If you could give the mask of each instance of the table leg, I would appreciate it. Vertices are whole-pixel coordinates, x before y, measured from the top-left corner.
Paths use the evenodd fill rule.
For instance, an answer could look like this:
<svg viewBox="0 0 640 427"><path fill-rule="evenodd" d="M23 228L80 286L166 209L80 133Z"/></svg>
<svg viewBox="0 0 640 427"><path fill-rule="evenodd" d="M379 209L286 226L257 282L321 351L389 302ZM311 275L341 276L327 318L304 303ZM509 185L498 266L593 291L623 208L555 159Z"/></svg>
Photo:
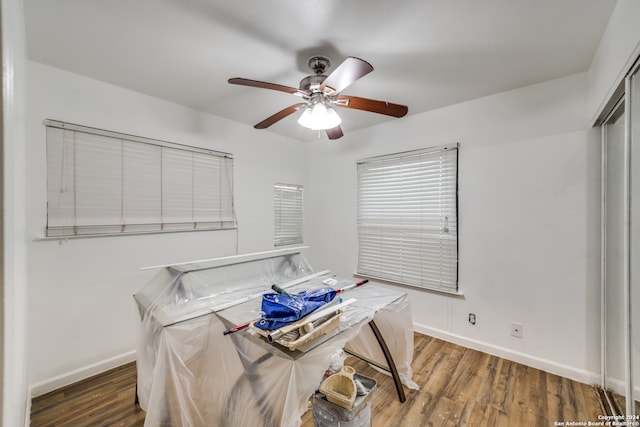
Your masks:
<svg viewBox="0 0 640 427"><path fill-rule="evenodd" d="M379 344L387 362L391 375L392 375L400 402L404 403L406 399L403 388L402 383L399 376L397 368L391 354L381 333L377 326L373 320L368 323Z"/></svg>

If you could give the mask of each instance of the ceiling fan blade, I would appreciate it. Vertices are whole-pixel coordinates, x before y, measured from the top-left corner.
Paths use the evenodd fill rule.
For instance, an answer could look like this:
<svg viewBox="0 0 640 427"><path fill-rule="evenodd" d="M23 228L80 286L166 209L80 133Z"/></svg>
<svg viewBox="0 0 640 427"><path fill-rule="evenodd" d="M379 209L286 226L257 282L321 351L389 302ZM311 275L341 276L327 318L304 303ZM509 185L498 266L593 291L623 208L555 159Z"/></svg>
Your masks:
<svg viewBox="0 0 640 427"><path fill-rule="evenodd" d="M335 126L337 127L331 128L326 130L327 135L330 140L333 140L341 138L343 136L343 132L340 126Z"/></svg>
<svg viewBox="0 0 640 427"><path fill-rule="evenodd" d="M332 96L341 92L357 80L367 74L373 71L373 67L367 62L361 59L353 57L349 57L339 65L321 84L319 88L323 93Z"/></svg>
<svg viewBox="0 0 640 427"><path fill-rule="evenodd" d="M290 115L306 105L306 103L297 103L286 108L276 113L259 123L254 126L254 128L259 129L264 129L270 126L284 118Z"/></svg>
<svg viewBox="0 0 640 427"><path fill-rule="evenodd" d="M385 101L379 101L371 99L352 96L340 96L335 100L335 105L341 107L362 110L381 114L399 118L405 116L408 111L408 107L403 105L390 103Z"/></svg>
<svg viewBox="0 0 640 427"><path fill-rule="evenodd" d="M232 78L228 80L228 83L233 84L254 87L274 90L288 93L299 96L309 96L311 93L299 89L287 86L271 83L253 80L242 78Z"/></svg>

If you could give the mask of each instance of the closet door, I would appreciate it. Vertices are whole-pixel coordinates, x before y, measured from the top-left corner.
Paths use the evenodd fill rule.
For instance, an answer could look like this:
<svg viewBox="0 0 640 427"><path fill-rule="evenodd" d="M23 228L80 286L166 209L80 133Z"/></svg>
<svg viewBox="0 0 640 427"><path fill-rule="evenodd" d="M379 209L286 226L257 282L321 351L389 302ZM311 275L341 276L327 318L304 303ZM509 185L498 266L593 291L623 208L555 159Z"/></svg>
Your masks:
<svg viewBox="0 0 640 427"><path fill-rule="evenodd" d="M636 66L636 70L632 74L627 85L627 89L629 96L628 122L627 131L630 142L629 157L629 208L630 228L629 247L630 251L629 266L629 299L628 308L630 315L629 345L631 365L630 374L631 383L628 389L633 398L626 401L630 406L632 401L634 413L628 409L627 414L640 415L640 66Z"/></svg>
<svg viewBox="0 0 640 427"><path fill-rule="evenodd" d="M604 124L603 136L604 150L604 168L603 172L605 183L604 215L605 219L604 230L605 237L604 287L605 322L604 339L604 385L612 405L618 413L626 413L626 390L627 386L626 373L627 360L626 355L626 313L624 309L626 298L624 274L625 258L624 196L625 168L625 105L621 103Z"/></svg>

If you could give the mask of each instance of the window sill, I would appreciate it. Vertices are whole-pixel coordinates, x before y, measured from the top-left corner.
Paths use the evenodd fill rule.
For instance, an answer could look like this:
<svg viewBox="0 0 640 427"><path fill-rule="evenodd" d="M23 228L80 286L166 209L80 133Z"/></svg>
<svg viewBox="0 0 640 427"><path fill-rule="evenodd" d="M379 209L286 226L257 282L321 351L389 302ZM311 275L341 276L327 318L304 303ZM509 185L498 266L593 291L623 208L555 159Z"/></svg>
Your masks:
<svg viewBox="0 0 640 427"><path fill-rule="evenodd" d="M403 283L368 275L355 272L353 276L362 278L367 279L373 280L382 284L396 286L416 290L424 291L440 295L458 298L464 298L464 293L459 289L456 291L424 287Z"/></svg>
<svg viewBox="0 0 640 427"><path fill-rule="evenodd" d="M168 234L215 231L235 231L238 227L236 226L231 228L210 228L174 230L163 230L126 232L116 233L102 233L88 234L70 235L48 236L44 235L33 238L33 242L44 241L63 241L81 239L103 238L131 236L158 235Z"/></svg>

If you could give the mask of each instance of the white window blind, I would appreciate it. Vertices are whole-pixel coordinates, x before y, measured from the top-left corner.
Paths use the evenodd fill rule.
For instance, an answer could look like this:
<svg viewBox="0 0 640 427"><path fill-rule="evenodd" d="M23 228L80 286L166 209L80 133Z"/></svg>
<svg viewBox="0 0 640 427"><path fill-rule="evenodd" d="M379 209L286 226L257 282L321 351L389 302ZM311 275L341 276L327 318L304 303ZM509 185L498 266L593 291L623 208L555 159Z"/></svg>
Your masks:
<svg viewBox="0 0 640 427"><path fill-rule="evenodd" d="M48 202L47 209L47 236L70 236L236 228L233 206L233 157L228 154L49 120L46 124Z"/></svg>
<svg viewBox="0 0 640 427"><path fill-rule="evenodd" d="M303 189L302 185L282 184L279 183L274 185L274 218L275 222L274 245L280 246L299 243L303 242L302 230L303 228Z"/></svg>
<svg viewBox="0 0 640 427"><path fill-rule="evenodd" d="M414 286L440 290L448 292L457 292L457 268L458 264L457 243L457 146L423 150L367 159L358 162L358 214L357 218L358 248L357 273L367 276Z"/></svg>

